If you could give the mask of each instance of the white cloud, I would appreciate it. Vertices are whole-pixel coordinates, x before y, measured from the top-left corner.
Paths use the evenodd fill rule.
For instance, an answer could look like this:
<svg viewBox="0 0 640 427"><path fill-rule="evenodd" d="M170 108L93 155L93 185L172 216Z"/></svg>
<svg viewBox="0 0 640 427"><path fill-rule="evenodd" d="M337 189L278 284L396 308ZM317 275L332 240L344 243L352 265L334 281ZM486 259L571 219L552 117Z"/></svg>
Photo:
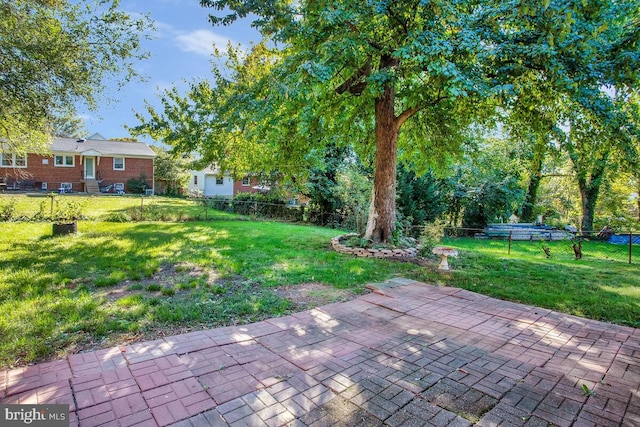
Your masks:
<svg viewBox="0 0 640 427"><path fill-rule="evenodd" d="M75 116L79 119L81 119L87 121L95 120L95 118L91 115L86 113L84 114L78 114Z"/></svg>
<svg viewBox="0 0 640 427"><path fill-rule="evenodd" d="M217 34L212 31L204 29L201 29L177 35L175 39L180 49L186 52L191 52L200 55L209 57L214 51L214 45L221 50L225 50L227 44L230 42L236 44L232 39Z"/></svg>
<svg viewBox="0 0 640 427"><path fill-rule="evenodd" d="M175 31L171 25L161 21L155 20L154 23L155 30L154 36L161 38L165 38L168 34L170 37L170 35L175 33Z"/></svg>

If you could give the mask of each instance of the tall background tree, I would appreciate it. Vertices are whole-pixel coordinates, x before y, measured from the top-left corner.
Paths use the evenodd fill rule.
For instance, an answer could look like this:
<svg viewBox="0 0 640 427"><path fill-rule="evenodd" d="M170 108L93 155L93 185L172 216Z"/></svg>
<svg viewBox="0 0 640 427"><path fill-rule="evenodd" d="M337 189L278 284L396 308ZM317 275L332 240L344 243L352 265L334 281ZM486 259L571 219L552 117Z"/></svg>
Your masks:
<svg viewBox="0 0 640 427"><path fill-rule="evenodd" d="M68 116L64 117L59 115L58 117L53 117L50 124L52 129L52 136L70 138L80 138L85 137L88 133L83 119L78 117Z"/></svg>
<svg viewBox="0 0 640 427"><path fill-rule="evenodd" d="M229 70L215 66L213 83L193 87L186 97L166 92L163 113L149 109L151 120L139 115L143 123L134 132L170 135L175 151L198 151L205 161L259 170L271 166L301 181L322 157L309 155L333 144L352 147L362 160L372 158L373 188L365 237L375 242L390 240L396 227L397 161L410 165L420 176L431 168L445 170L463 151L474 146L476 137L511 113L539 108L539 114L521 114L517 119L526 123L543 117L548 123L545 129L562 124L551 120L556 103L567 100L577 104L597 120L606 121L615 108L613 100L603 95L603 87L614 87L624 91L637 85L640 58L638 43L639 1L613 2L602 0L489 1L427 2L416 0L331 1L201 0L201 4L219 11L210 20L217 25L226 25L250 15L266 40L244 56L230 49ZM531 151L544 157L543 128L528 124L532 137L526 143L539 145ZM537 176L538 159L533 156L531 176Z"/></svg>
<svg viewBox="0 0 640 427"><path fill-rule="evenodd" d="M526 222L533 222L536 218L536 210L538 191L544 177L543 169L548 156L558 156L557 140L564 136L559 126L560 118L557 95L550 86L538 81L536 72L530 72L529 76L532 81L528 85L528 90L519 94L519 101L512 104L501 120L504 124L504 129L513 144L518 147L520 161L526 165L526 195L519 213L522 220Z"/></svg>
<svg viewBox="0 0 640 427"><path fill-rule="evenodd" d="M561 146L566 152L571 162L579 189L581 202L581 212L580 229L587 233L594 231L594 218L596 210L596 205L609 170L615 168L627 159L638 158L635 150L638 132L634 120L626 114L626 104L628 100L624 99L617 99L608 115L604 117L595 116L592 112L575 103L567 102L563 111L567 126L566 135L561 142Z"/></svg>
<svg viewBox="0 0 640 427"><path fill-rule="evenodd" d="M114 80L123 84L138 75L133 66L135 61L147 57L140 42L151 25L148 18L130 15L118 9L119 0L72 2L68 0L0 0L0 138L8 149L17 152L46 150L49 139L55 132L55 125L58 117L72 117L76 103L82 102L90 108L95 107L100 95L108 83Z"/></svg>
<svg viewBox="0 0 640 427"><path fill-rule="evenodd" d="M200 167L214 164L222 170L229 170L236 179L260 170L267 174L277 171L285 173L292 168L309 171L316 161L316 156L310 156L305 152L297 158L297 162L286 162L279 156L272 138L267 135L258 135L254 130L256 126L250 119L249 111L260 110L261 102L260 94L262 82L270 72L272 64L279 59L277 53L273 53L263 44L258 44L248 53L242 52L239 48L229 45L226 52L217 52L212 63L212 81L203 80L192 82L188 91L183 95L175 88L164 90L160 97L160 109L147 105L148 118L141 113L135 113L141 124L128 128L132 135L147 135L170 146L171 155L193 155ZM292 150L289 157L294 155Z"/></svg>
<svg viewBox="0 0 640 427"><path fill-rule="evenodd" d="M311 143L305 133L313 130L322 135L340 131L345 138L354 127L358 128L356 145L375 152L373 194L366 237L374 241L385 241L391 237L395 225L396 167L399 152L424 163L441 163L464 142L471 130L493 115L495 105L514 106L536 81L544 81L557 91L600 113L600 88L604 85L637 83L637 2L579 1L550 1L536 2L504 1L424 2L411 0L358 2L342 1L285 2L202 0L201 4L220 10L231 9L230 15L211 18L215 24L229 24L239 17L257 14L255 25L282 48L284 59L274 70L278 77L268 98L273 102L262 107L258 115L248 114L268 136L267 128L298 128L297 134L280 132L288 137L288 144ZM265 122L265 113L273 119Z"/></svg>
<svg viewBox="0 0 640 427"><path fill-rule="evenodd" d="M176 156L173 156L162 147L154 146L150 146L156 155L154 162L154 176L156 193L160 194L175 195L180 195L186 189L190 178L191 160Z"/></svg>
<svg viewBox="0 0 640 427"><path fill-rule="evenodd" d="M527 168L527 163L521 161L519 147L509 139L500 139L493 137L485 137L478 146L476 150L467 154L463 160L456 165L456 171L448 180L448 213L451 225L475 229L481 229L491 222L504 222L513 214L518 214L525 197L525 186L523 176Z"/></svg>

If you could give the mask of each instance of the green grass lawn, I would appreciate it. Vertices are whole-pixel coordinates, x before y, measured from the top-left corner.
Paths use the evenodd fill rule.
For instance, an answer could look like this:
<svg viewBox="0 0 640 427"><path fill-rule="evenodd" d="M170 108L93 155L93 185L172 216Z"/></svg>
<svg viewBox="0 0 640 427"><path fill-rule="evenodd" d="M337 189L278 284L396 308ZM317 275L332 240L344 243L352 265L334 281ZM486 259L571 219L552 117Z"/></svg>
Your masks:
<svg viewBox="0 0 640 427"><path fill-rule="evenodd" d="M358 259L331 251L329 241L341 231L308 226L255 221L209 210L205 215L214 221L106 222L99 219L140 207L141 197L87 197L88 214L97 221L80 221L78 235L51 237L51 222L3 222L0 242L0 366L4 367L48 359L88 348L103 347L188 330L249 322L302 309L278 293L278 287L317 283L328 285L337 292L363 293L365 284L395 277L407 277L435 284L464 288L487 295L623 325L640 326L640 248L636 247L632 265L627 264L626 247L585 241L583 259L576 262L568 242L549 243L552 257L547 260L539 242L515 242L509 255L506 241L453 239L444 242L459 249L460 257L449 260L454 271L440 274L433 265L426 266L375 259ZM141 200L145 211L149 205L170 219L205 218L204 209L190 200L152 197ZM19 197L20 212L36 211L42 198Z"/></svg>
<svg viewBox="0 0 640 427"><path fill-rule="evenodd" d="M397 276L415 276L421 268L413 264L347 257L330 250L329 239L338 234L336 230L271 222L241 221L115 223L82 221L77 235L51 237L51 223L4 223L0 245L0 364L4 366L39 360L97 345L111 345L142 336L149 337L155 333L249 322L286 313L296 307L273 291L276 286L318 282L359 294L367 283ZM171 273L171 281L161 276L167 271Z"/></svg>
<svg viewBox="0 0 640 427"><path fill-rule="evenodd" d="M636 327L640 327L640 247L634 245L631 266L628 262L628 247L599 242L588 241L583 244L583 259L576 260L569 241L544 243L550 248L551 258L546 258L540 242L514 242L510 254L508 254L508 242L499 240L451 239L445 243L458 249L461 255L450 263L456 271L439 279L441 283L470 290L502 299L534 305L588 318Z"/></svg>
<svg viewBox="0 0 640 427"><path fill-rule="evenodd" d="M138 219L141 212L143 219L176 221L190 219L216 219L233 218L234 215L210 209L206 209L195 200L171 197L130 195L97 195L71 194L59 195L51 193L20 195L6 193L0 195L0 206L15 203L16 216L25 219L30 219L42 211L44 217L50 217L53 209L54 216L57 209L63 204L71 201L79 203L82 207L83 216L91 220L103 220L116 213L124 213Z"/></svg>

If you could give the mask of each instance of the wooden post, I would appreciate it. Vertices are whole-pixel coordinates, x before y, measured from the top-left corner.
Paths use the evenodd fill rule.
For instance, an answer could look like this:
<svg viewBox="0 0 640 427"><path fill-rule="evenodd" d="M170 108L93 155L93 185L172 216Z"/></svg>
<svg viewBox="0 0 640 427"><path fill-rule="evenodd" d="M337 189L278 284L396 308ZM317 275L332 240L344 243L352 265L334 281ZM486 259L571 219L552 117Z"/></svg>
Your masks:
<svg viewBox="0 0 640 427"><path fill-rule="evenodd" d="M508 245L508 254L509 256L511 252L512 236L513 230L510 230L509 234Z"/></svg>
<svg viewBox="0 0 640 427"><path fill-rule="evenodd" d="M141 201L140 214L140 219L142 222L143 218L143 203L144 197L141 197Z"/></svg>

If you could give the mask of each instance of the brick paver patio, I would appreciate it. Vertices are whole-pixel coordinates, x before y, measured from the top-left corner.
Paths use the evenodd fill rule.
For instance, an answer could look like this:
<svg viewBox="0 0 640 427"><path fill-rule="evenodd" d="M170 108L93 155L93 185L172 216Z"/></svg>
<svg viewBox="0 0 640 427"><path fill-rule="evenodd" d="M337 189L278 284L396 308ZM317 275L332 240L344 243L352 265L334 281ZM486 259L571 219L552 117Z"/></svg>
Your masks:
<svg viewBox="0 0 640 427"><path fill-rule="evenodd" d="M640 330L588 320L530 306L501 301L466 291L398 279L371 287L375 291L349 301L244 326L206 330L128 346L75 355L63 360L0 372L1 403L64 403L70 406L72 426L393 426L640 426Z"/></svg>

